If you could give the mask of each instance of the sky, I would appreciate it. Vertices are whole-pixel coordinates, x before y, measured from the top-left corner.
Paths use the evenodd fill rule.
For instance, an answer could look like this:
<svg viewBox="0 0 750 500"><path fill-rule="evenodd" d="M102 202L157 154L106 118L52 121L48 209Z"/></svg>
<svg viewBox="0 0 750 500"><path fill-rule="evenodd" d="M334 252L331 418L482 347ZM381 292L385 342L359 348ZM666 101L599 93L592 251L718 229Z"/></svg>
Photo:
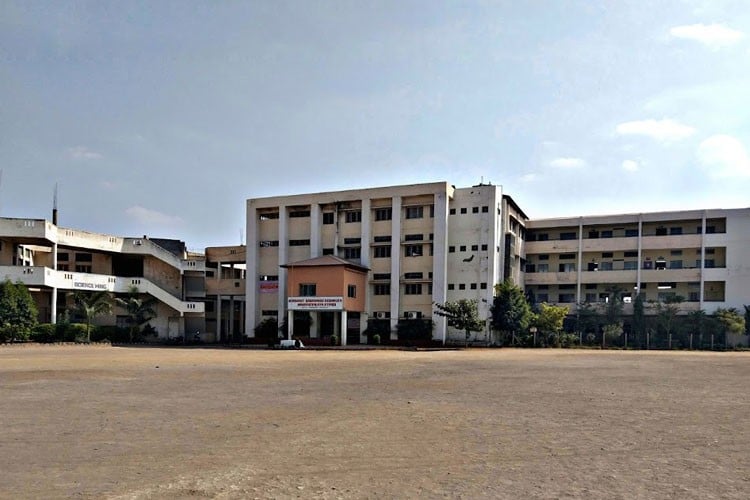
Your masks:
<svg viewBox="0 0 750 500"><path fill-rule="evenodd" d="M750 10L746 0L666 0L396 1L52 1L0 1L0 216L50 218L56 184L61 226L120 235L180 238L192 249L242 243L247 198L441 181L464 188L481 182L497 184L532 218L704 208L750 207Z"/></svg>

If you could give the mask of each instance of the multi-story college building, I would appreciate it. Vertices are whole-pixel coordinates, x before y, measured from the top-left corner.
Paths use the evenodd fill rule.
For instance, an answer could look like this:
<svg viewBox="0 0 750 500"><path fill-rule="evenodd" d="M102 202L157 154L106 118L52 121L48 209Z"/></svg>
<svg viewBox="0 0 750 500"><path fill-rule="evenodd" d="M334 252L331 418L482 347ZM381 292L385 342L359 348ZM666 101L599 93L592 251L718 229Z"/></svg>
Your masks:
<svg viewBox="0 0 750 500"><path fill-rule="evenodd" d="M363 342L368 319L389 320L394 338L397 322L423 318L435 321L433 339L443 341L463 339L462 332L452 332L442 317L433 314L433 304L465 298L478 300L480 317L489 318L494 286L508 278L525 289L536 301L567 305L573 314L580 304L606 302L615 289L625 303L625 314L632 313L632 301L639 292L649 301L662 301L675 294L685 298L682 311L750 305L750 209L702 210L533 220L498 186L485 184L460 189L442 182L252 199L247 201L247 246L208 247L203 255L188 253L181 241L146 238L124 238L63 228L44 220L0 219L0 276L27 283L39 305L41 321L53 321L67 304L69 290L105 290L124 294L132 285L159 300L158 317L151 322L162 338L200 333L203 341L237 341L243 336L254 337L254 328L266 318L287 324L290 334L318 337L337 335L344 344ZM101 320L110 324L124 323L125 317L117 314ZM489 328L477 338L489 341Z"/></svg>

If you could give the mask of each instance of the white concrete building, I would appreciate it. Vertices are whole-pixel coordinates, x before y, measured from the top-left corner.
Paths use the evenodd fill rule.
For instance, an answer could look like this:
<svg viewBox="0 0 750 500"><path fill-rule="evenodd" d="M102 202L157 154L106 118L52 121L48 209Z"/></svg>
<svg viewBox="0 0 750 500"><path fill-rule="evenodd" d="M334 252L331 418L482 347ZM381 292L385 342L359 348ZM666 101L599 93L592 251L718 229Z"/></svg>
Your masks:
<svg viewBox="0 0 750 500"><path fill-rule="evenodd" d="M265 318L286 318L288 297L297 295L297 291L286 290L287 278L285 265L324 255L334 255L354 262L370 270L363 314L349 316L349 342L365 342L360 335L366 328L368 319L390 319L393 337L399 319L430 318L436 322L433 340L445 341L450 334L443 318L433 315L433 304L465 298L478 299L481 317L488 318L494 285L509 277L519 281L522 275L523 235L526 217L509 196L503 196L500 186L480 185L468 188L456 188L446 183L423 184L252 199L247 201L247 273L252 283L246 286L246 331L250 336L254 327ZM324 335L329 327L325 323L317 334Z"/></svg>
<svg viewBox="0 0 750 500"><path fill-rule="evenodd" d="M133 285L141 292L158 299L157 316L150 322L160 338L173 337L204 330L204 259L202 255L191 255L184 249L184 244L175 240L140 238L127 238L60 227L46 220L0 218L0 278L23 283L28 287L38 306L40 321L55 323L62 311L72 305L68 292L104 290L125 295ZM123 311L116 310L113 316L98 319L98 323L125 326L126 318Z"/></svg>

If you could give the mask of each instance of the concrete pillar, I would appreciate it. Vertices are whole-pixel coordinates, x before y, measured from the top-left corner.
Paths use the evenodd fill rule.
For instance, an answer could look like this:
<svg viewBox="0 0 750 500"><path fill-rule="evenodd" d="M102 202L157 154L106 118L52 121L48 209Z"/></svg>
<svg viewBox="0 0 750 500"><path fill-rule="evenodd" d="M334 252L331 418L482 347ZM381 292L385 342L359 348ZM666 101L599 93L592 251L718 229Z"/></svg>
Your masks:
<svg viewBox="0 0 750 500"><path fill-rule="evenodd" d="M227 331L227 334L230 339L234 340L234 295L230 295L229 302L229 319Z"/></svg>
<svg viewBox="0 0 750 500"><path fill-rule="evenodd" d="M287 207L283 205L279 207L279 219L278 236L279 240L278 253L278 266L287 264L288 246L288 214ZM288 272L286 268L279 267L278 297L277 306L279 317L282 317L283 313L287 310L287 298L288 294L287 287L287 278Z"/></svg>
<svg viewBox="0 0 750 500"><path fill-rule="evenodd" d="M322 209L320 205L316 203L313 203L310 208L310 257L312 258L317 257L322 255L321 234L321 227Z"/></svg>
<svg viewBox="0 0 750 500"><path fill-rule="evenodd" d="M57 314L57 300L58 296L57 281L57 253L58 247L57 243L54 243L52 251L53 255L53 262L52 266L55 271L52 292L51 297L51 302L50 315L51 313L50 323L56 324Z"/></svg>
<svg viewBox="0 0 750 500"><path fill-rule="evenodd" d="M220 342L222 339L221 335L222 329L221 321L222 323L221 310L222 302L220 294L217 294L216 305L216 342Z"/></svg>
<svg viewBox="0 0 750 500"><path fill-rule="evenodd" d="M292 310L288 310L287 315L287 324L288 328L287 329L288 333L287 337L290 341L291 340L294 333L293 331L294 327L294 311Z"/></svg>
<svg viewBox="0 0 750 500"><path fill-rule="evenodd" d="M310 338L317 338L319 333L320 313L319 311L312 311L311 313L313 320L312 324L310 328Z"/></svg>
<svg viewBox="0 0 750 500"><path fill-rule="evenodd" d="M447 192L442 191L434 195L433 246L433 285L432 302L444 304L447 299L447 266L448 218L449 212ZM435 326L434 338L441 340L445 345L447 332L447 323L445 317L433 315ZM481 264L477 263L478 269Z"/></svg>
<svg viewBox="0 0 750 500"><path fill-rule="evenodd" d="M346 347L347 343L347 311L342 309L341 314L341 320L340 331L341 345Z"/></svg>
<svg viewBox="0 0 750 500"><path fill-rule="evenodd" d="M242 331L240 332L242 335L246 335L246 331L245 327L246 327L244 319L245 319L245 306L246 302L241 300L240 305L240 327Z"/></svg>
<svg viewBox="0 0 750 500"><path fill-rule="evenodd" d="M245 302L246 306L245 317L245 330L251 337L255 336L254 329L261 317L259 309L258 276L258 253L259 249L258 232L258 217L256 209L248 202L246 213L246 237L247 241L246 252L246 283Z"/></svg>
<svg viewBox="0 0 750 500"><path fill-rule="evenodd" d="M401 254L403 250L401 246L401 222L402 200L400 196L393 196L392 203L391 238L392 238L391 265L390 300L390 313L391 339L396 339L396 327L399 317L400 293L400 278Z"/></svg>

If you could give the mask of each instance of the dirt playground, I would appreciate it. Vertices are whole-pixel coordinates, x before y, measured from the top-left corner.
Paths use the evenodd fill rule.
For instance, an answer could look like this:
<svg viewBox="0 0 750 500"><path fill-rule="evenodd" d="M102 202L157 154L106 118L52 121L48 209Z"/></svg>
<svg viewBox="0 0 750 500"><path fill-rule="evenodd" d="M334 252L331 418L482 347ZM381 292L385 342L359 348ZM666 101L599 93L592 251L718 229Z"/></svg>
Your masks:
<svg viewBox="0 0 750 500"><path fill-rule="evenodd" d="M637 352L565 350L365 351L287 351L76 346L0 347L0 498L99 498L130 499L223 498L449 498L750 499L750 353Z"/></svg>

